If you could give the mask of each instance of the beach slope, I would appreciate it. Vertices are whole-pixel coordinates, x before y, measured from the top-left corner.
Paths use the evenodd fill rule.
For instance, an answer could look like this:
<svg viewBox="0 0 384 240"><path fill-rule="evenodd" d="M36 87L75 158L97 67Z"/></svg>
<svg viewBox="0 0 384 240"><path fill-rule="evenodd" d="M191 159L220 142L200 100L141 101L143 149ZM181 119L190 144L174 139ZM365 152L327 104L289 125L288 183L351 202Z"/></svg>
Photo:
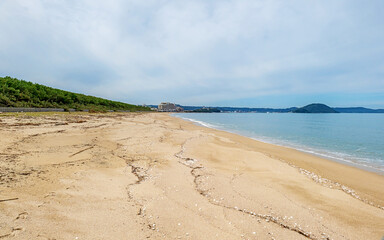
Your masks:
<svg viewBox="0 0 384 240"><path fill-rule="evenodd" d="M82 114L4 115L0 116L0 239L327 239L381 239L384 235L384 180L383 176L333 162L291 149L259 142L242 136L198 126L164 113L129 113L125 114Z"/></svg>

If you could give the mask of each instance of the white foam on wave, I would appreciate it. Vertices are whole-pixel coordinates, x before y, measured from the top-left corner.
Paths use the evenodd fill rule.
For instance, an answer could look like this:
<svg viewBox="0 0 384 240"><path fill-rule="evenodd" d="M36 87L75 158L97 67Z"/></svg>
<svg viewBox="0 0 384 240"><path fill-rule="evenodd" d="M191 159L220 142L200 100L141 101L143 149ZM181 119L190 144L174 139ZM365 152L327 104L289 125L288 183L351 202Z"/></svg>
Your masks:
<svg viewBox="0 0 384 240"><path fill-rule="evenodd" d="M314 155L338 162L344 163L348 165L352 165L353 166L362 168L366 170L372 171L377 173L384 174L384 167L371 165L375 162L379 162L383 160L379 159L373 159L355 156L350 154L342 153L328 150L311 148L311 147L290 142L291 141L278 140L266 137L256 137L252 136L251 138L255 140L275 145L285 147L292 148L302 152L308 153ZM243 133L239 132L234 132L238 134L243 135Z"/></svg>
<svg viewBox="0 0 384 240"><path fill-rule="evenodd" d="M218 127L212 124L211 124L201 121L189 118L182 117L177 115L173 115L175 116L183 119L186 120L196 123L199 125L210 128L217 129Z"/></svg>
<svg viewBox="0 0 384 240"><path fill-rule="evenodd" d="M315 155L340 162L350 165L363 168L367 170L369 170L383 174L384 174L384 168L383 168L379 166L373 166L371 163L376 162L371 159L360 157L355 156L343 153L336 152L332 152L328 151L328 152L310 149L304 147L300 148L294 148L297 149L297 150ZM378 161L379 159L375 160Z"/></svg>

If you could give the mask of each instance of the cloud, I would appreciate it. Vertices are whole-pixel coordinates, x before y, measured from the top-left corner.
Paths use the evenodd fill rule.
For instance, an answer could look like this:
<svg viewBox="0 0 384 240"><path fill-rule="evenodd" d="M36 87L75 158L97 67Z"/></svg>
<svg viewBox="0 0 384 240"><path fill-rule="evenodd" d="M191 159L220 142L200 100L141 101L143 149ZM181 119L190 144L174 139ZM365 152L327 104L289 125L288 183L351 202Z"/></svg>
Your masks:
<svg viewBox="0 0 384 240"><path fill-rule="evenodd" d="M329 1L310 2L302 0L288 1L277 0L273 1L237 0L154 1L124 0L107 1L91 0L73 1L17 0L5 0L0 2L0 74L13 76L56 87L134 103L156 103L166 100L187 104L205 104L226 102L270 96L305 94L344 93L375 93L384 91L383 67L384 63L384 20L380 11L384 6L382 1Z"/></svg>

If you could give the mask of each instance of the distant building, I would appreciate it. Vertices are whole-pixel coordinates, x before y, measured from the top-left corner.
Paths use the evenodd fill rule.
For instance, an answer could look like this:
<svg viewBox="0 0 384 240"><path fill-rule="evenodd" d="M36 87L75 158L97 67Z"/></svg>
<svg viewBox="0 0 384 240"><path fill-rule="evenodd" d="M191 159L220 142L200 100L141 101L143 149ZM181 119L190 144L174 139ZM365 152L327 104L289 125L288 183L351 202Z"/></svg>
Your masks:
<svg viewBox="0 0 384 240"><path fill-rule="evenodd" d="M183 111L183 108L180 107L173 103L165 102L163 102L158 105L158 111L165 112L178 112Z"/></svg>

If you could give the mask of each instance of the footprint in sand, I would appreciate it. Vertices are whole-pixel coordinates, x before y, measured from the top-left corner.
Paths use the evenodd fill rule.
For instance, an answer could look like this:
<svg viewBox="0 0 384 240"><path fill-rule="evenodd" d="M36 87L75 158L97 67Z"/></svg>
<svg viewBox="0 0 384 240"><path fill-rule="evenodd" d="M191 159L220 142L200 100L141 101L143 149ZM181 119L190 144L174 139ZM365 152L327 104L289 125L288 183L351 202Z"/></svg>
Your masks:
<svg viewBox="0 0 384 240"><path fill-rule="evenodd" d="M24 228L20 227L15 227L8 229L10 230L9 232L4 234L4 233L0 235L0 238L11 237L13 237L17 235L20 231L24 231Z"/></svg>
<svg viewBox="0 0 384 240"><path fill-rule="evenodd" d="M24 219L26 219L28 216L29 215L28 212L21 212L23 213L19 213L15 220Z"/></svg>

